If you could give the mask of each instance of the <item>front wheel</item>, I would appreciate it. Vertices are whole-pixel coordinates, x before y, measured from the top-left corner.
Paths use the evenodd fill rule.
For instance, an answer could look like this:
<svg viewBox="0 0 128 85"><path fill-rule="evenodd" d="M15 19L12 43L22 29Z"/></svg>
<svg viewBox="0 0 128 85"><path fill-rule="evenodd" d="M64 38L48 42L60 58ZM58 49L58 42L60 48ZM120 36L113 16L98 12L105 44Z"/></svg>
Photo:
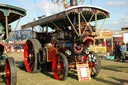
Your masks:
<svg viewBox="0 0 128 85"><path fill-rule="evenodd" d="M89 64L90 73L91 77L95 77L99 74L101 66L101 61L99 56L97 56L97 54L95 52L91 51L90 50L89 54L85 55L83 59L83 63L85 63Z"/></svg>
<svg viewBox="0 0 128 85"><path fill-rule="evenodd" d="M5 65L6 79L6 84L9 85L16 85L17 78L16 69L15 63L13 58L12 57L8 57L6 60Z"/></svg>
<svg viewBox="0 0 128 85"><path fill-rule="evenodd" d="M66 57L63 53L59 53L55 55L52 62L52 68L53 74L57 81L58 80L65 80L67 78L68 72L68 61Z"/></svg>

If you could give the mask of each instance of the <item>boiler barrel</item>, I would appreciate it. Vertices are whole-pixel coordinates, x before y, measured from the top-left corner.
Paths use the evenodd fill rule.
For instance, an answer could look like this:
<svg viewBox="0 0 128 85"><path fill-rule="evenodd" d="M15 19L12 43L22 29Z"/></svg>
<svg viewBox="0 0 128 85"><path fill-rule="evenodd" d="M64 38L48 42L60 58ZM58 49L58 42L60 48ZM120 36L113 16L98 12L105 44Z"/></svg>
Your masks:
<svg viewBox="0 0 128 85"><path fill-rule="evenodd" d="M56 48L71 48L73 43L57 43L56 46Z"/></svg>

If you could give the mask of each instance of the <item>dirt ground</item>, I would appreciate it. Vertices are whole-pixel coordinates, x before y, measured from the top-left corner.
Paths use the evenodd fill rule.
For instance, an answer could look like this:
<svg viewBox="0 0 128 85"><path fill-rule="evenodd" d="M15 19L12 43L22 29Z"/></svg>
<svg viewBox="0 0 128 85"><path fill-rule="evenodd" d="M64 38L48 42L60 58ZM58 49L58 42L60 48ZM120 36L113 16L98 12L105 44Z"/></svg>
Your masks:
<svg viewBox="0 0 128 85"><path fill-rule="evenodd" d="M113 61L111 60L107 60L101 59L101 65L102 65L100 73L95 79L92 79L88 81L84 81L80 82L78 81L77 72L76 70L70 70L67 78L65 81L59 81L55 80L54 76L53 76L52 72L49 72L45 71L40 73L36 73L32 74L27 72L26 71L23 64L23 52L19 52L21 53L8 53L9 56L13 56L16 62L17 70L17 85L128 85L128 61L127 59L125 63ZM0 82L2 85L6 85L5 84Z"/></svg>

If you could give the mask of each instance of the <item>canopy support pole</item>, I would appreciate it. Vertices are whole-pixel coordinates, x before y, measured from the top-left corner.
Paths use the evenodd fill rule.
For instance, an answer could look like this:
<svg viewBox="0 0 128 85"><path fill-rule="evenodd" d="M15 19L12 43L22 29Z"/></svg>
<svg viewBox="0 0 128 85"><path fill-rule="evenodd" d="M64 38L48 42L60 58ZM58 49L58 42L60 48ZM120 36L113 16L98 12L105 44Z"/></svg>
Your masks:
<svg viewBox="0 0 128 85"><path fill-rule="evenodd" d="M10 40L11 40L16 30L21 19L21 15L16 25L12 35L10 36Z"/></svg>
<svg viewBox="0 0 128 85"><path fill-rule="evenodd" d="M95 15L95 30L97 36L97 12Z"/></svg>
<svg viewBox="0 0 128 85"><path fill-rule="evenodd" d="M8 39L8 16L5 16L6 26L6 39Z"/></svg>
<svg viewBox="0 0 128 85"><path fill-rule="evenodd" d="M52 20L51 22L57 29L58 31L60 29L61 30L59 26L57 26Z"/></svg>
<svg viewBox="0 0 128 85"><path fill-rule="evenodd" d="M79 36L79 34L75 28L75 27L70 19L68 15L67 14L67 18L72 26L77 35Z"/></svg>
<svg viewBox="0 0 128 85"><path fill-rule="evenodd" d="M46 32L48 35L48 23L46 26Z"/></svg>
<svg viewBox="0 0 128 85"><path fill-rule="evenodd" d="M78 17L79 27L79 36L81 36L81 31L80 20L80 13L78 13Z"/></svg>
<svg viewBox="0 0 128 85"><path fill-rule="evenodd" d="M108 17L106 17L103 22L100 28L100 30L103 26L107 18Z"/></svg>

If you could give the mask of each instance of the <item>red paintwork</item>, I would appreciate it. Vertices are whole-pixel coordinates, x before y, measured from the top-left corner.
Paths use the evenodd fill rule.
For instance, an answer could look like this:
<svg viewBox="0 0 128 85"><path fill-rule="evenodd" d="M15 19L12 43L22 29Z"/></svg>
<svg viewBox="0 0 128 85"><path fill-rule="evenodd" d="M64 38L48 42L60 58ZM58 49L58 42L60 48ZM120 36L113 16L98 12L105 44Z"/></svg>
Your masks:
<svg viewBox="0 0 128 85"><path fill-rule="evenodd" d="M56 18L60 18L61 16L62 15L58 13L56 16Z"/></svg>
<svg viewBox="0 0 128 85"><path fill-rule="evenodd" d="M9 85L11 84L11 79L10 68L9 63L6 59L5 67L6 77L6 84Z"/></svg>
<svg viewBox="0 0 128 85"><path fill-rule="evenodd" d="M95 43L95 39L92 37L85 37L83 40L83 41L88 48L90 45L89 43L91 42Z"/></svg>
<svg viewBox="0 0 128 85"><path fill-rule="evenodd" d="M90 59L92 60L88 62L90 63L88 63L91 70L93 71L93 68L95 65L96 59L95 59L86 55L85 55L83 59L83 63L86 63L87 59L87 57ZM91 61L94 59L95 61L95 62Z"/></svg>
<svg viewBox="0 0 128 85"><path fill-rule="evenodd" d="M0 42L0 46L1 45L5 47L6 47L6 44L4 42Z"/></svg>
<svg viewBox="0 0 128 85"><path fill-rule="evenodd" d="M91 60L89 63L89 67L92 68L93 68L94 64Z"/></svg>
<svg viewBox="0 0 128 85"><path fill-rule="evenodd" d="M81 12L82 10L82 8L80 8L79 7L78 12Z"/></svg>
<svg viewBox="0 0 128 85"><path fill-rule="evenodd" d="M52 61L54 56L55 56L57 52L56 48L48 48L48 55L47 60L48 62Z"/></svg>
<svg viewBox="0 0 128 85"><path fill-rule="evenodd" d="M52 68L54 76L56 79L57 80L62 80L63 77L60 76L64 74L64 65L61 58L59 58L61 57L57 55L55 56L54 56L52 64Z"/></svg>
<svg viewBox="0 0 128 85"><path fill-rule="evenodd" d="M31 72L31 70L29 64L28 57L28 53L27 48L28 50L28 45L29 44L25 43L24 50L24 61L27 72Z"/></svg>
<svg viewBox="0 0 128 85"><path fill-rule="evenodd" d="M123 37L114 37L114 41L122 41L123 39Z"/></svg>
<svg viewBox="0 0 128 85"><path fill-rule="evenodd" d="M87 55L85 55L83 59L83 63L85 64L87 59Z"/></svg>
<svg viewBox="0 0 128 85"><path fill-rule="evenodd" d="M76 53L81 53L82 52L84 47L82 46L84 45L79 42L77 43L80 43L82 45L80 51L79 49L78 51L76 48L76 42L73 46L73 48Z"/></svg>
<svg viewBox="0 0 128 85"><path fill-rule="evenodd" d="M95 39L92 37L85 37L83 40L83 42L87 42L85 41L90 42L95 42Z"/></svg>

